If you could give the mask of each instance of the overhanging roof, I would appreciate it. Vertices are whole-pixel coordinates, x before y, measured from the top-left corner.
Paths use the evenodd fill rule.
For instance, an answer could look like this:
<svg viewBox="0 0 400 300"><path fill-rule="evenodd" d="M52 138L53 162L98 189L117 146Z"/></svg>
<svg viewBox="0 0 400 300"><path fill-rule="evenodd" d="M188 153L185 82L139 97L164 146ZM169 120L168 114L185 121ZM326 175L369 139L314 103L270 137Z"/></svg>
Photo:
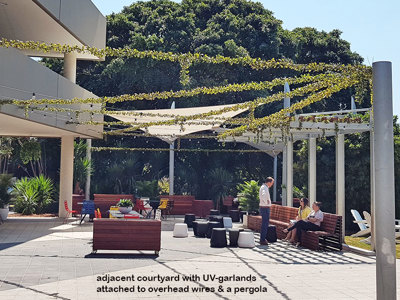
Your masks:
<svg viewBox="0 0 400 300"><path fill-rule="evenodd" d="M0 37L25 41L38 41L48 43L55 43L82 46L84 45L99 48L105 48L106 28L106 19L98 10L94 4L89 0L0 0ZM31 50L24 50L23 53L29 56L46 57L63 57L63 54L51 52L49 53L36 52ZM99 60L99 58L88 54L78 54L78 59L93 60Z"/></svg>

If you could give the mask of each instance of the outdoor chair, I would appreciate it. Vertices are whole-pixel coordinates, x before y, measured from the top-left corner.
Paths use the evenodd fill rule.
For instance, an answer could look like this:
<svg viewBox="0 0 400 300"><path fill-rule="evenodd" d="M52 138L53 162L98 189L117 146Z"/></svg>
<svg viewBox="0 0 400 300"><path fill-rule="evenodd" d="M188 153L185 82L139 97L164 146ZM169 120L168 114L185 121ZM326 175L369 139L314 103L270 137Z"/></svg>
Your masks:
<svg viewBox="0 0 400 300"><path fill-rule="evenodd" d="M354 237L358 237L365 236L371 234L371 225L370 220L371 222L371 217L367 212L363 212L365 217L365 213L367 213L369 216L369 220L367 220L367 217L364 221L361 216L357 210L351 209L351 212L355 220L353 222L359 225L360 231L350 236Z"/></svg>
<svg viewBox="0 0 400 300"><path fill-rule="evenodd" d="M395 220L395 238L396 238L400 237L400 220L396 219ZM371 216L367 211L363 211L363 214L366 221L370 226L371 224Z"/></svg>
<svg viewBox="0 0 400 300"><path fill-rule="evenodd" d="M72 217L72 214L76 214L78 212L75 210L71 210L69 209L67 201L64 201L64 206L67 213L67 214L65 218L63 223L67 223L68 220L71 215Z"/></svg>
<svg viewBox="0 0 400 300"><path fill-rule="evenodd" d="M159 206L158 208L162 213L163 214L165 215L166 211L167 213L169 199L167 198L162 198L161 197Z"/></svg>

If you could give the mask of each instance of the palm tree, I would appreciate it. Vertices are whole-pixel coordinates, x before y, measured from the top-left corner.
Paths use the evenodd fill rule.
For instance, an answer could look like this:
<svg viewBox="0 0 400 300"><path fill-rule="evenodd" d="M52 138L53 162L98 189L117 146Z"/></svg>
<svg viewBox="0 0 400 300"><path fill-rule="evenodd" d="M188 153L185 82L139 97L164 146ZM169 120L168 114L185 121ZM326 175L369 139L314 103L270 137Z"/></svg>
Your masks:
<svg viewBox="0 0 400 300"><path fill-rule="evenodd" d="M227 171L224 168L220 167L214 169L209 172L209 176L208 176L211 188L212 197L216 205L216 209L219 210L221 206L221 202L224 197L227 196L229 190L231 185L232 185L232 180L233 176Z"/></svg>

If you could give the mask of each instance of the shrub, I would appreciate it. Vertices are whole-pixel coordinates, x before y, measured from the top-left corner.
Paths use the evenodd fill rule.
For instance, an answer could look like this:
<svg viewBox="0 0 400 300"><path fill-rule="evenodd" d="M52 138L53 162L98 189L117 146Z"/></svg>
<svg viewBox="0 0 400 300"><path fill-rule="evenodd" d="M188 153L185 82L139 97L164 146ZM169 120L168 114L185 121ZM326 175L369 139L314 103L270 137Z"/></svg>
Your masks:
<svg viewBox="0 0 400 300"><path fill-rule="evenodd" d="M7 204L8 205L12 198L12 196L9 191L10 187L12 187L12 175L8 174L0 174L0 208L6 208Z"/></svg>
<svg viewBox="0 0 400 300"><path fill-rule="evenodd" d="M45 208L53 202L54 186L51 180L42 175L38 177L30 178L24 178L17 180L14 186L13 194L15 197L15 211L24 214L42 213Z"/></svg>
<svg viewBox="0 0 400 300"><path fill-rule="evenodd" d="M117 204L118 207L132 207L133 205L132 201L129 199L120 199L120 200Z"/></svg>
<svg viewBox="0 0 400 300"><path fill-rule="evenodd" d="M247 211L252 212L257 212L259 208L259 191L260 187L256 181L252 180L250 181L245 181L244 184L240 184L237 186L239 198L240 208Z"/></svg>

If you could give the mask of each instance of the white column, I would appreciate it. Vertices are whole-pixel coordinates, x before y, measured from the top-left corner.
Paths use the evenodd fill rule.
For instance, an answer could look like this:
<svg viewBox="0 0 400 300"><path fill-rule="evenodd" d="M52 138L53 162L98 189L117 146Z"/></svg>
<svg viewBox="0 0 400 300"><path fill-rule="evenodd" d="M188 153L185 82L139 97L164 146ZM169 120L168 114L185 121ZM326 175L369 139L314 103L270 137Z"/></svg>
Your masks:
<svg viewBox="0 0 400 300"><path fill-rule="evenodd" d="M374 189L375 195L379 195L379 201L375 206L375 216L376 268L377 300L396 300L396 264L395 241L395 230L394 226L395 214L394 169L393 121L392 78L392 66L391 62L382 61L373 63L373 88L374 132L374 151L375 185Z"/></svg>
<svg viewBox="0 0 400 300"><path fill-rule="evenodd" d="M85 195L85 199L90 199L90 194L91 176L91 171L89 168L86 178ZM86 152L86 156L87 160L91 161L91 153L92 141L91 139L87 139L86 141L87 147Z"/></svg>
<svg viewBox="0 0 400 300"><path fill-rule="evenodd" d="M282 171L282 185L286 187L286 191L282 189L282 206L287 206L288 204L288 196L287 198L288 192L288 163L288 147L286 142L283 149ZM290 98L285 96L284 101L284 108L289 108L290 106ZM286 82L285 81L284 88L284 93L288 93L290 92L290 88L288 83ZM291 114L287 114L288 116Z"/></svg>
<svg viewBox="0 0 400 300"><path fill-rule="evenodd" d="M77 58L77 54L73 52L71 53L65 53L64 56L64 73L63 71L64 77L68 79L74 83L76 83L76 74Z"/></svg>
<svg viewBox="0 0 400 300"><path fill-rule="evenodd" d="M342 233L343 239L345 232L345 142L345 138L344 134L338 134L336 141L336 214L342 216Z"/></svg>
<svg viewBox="0 0 400 300"><path fill-rule="evenodd" d="M287 147L285 144L283 149L282 156L282 186L286 187L283 189L282 187L282 206L286 206L287 204Z"/></svg>
<svg viewBox="0 0 400 300"><path fill-rule="evenodd" d="M66 211L64 205L64 201L67 201L69 209L72 209L72 203L73 181L73 171L74 149L74 136L63 136L61 139L61 149L60 172L60 180L59 203L59 217L66 217Z"/></svg>
<svg viewBox="0 0 400 300"><path fill-rule="evenodd" d="M291 138L289 138L287 144L287 194L287 206L292 207L293 205L293 142Z"/></svg>
<svg viewBox="0 0 400 300"><path fill-rule="evenodd" d="M169 167L169 195L174 195L174 140L170 145L170 149L169 154L170 154Z"/></svg>
<svg viewBox="0 0 400 300"><path fill-rule="evenodd" d="M316 202L316 138L309 138L309 149L308 153L309 157L308 160L308 176L309 204L311 208L312 203Z"/></svg>
<svg viewBox="0 0 400 300"><path fill-rule="evenodd" d="M276 202L277 196L276 198L278 180L277 177L277 164L278 162L277 155L274 156L273 173L273 177L275 181L273 187L273 202Z"/></svg>

